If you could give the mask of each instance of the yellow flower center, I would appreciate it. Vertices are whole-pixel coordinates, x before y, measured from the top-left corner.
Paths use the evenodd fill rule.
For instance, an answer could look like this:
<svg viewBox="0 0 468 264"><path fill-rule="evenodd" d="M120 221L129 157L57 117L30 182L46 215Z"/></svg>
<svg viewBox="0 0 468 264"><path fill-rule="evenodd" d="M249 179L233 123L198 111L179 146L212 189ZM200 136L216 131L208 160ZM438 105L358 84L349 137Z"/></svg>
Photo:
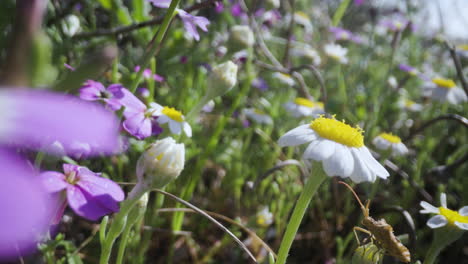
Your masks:
<svg viewBox="0 0 468 264"><path fill-rule="evenodd" d="M303 19L304 19L308 20L309 18L307 14L303 12L299 11L294 13L296 14L295 15Z"/></svg>
<svg viewBox="0 0 468 264"><path fill-rule="evenodd" d="M414 101L410 100L405 100L405 106L409 108L410 107L414 105L416 103Z"/></svg>
<svg viewBox="0 0 468 264"><path fill-rule="evenodd" d="M354 147L358 148L364 146L363 130L359 127L354 128L349 125L339 121L333 118L326 118L322 116L316 119L311 122L310 127L322 137L336 142L350 147Z"/></svg>
<svg viewBox="0 0 468 264"><path fill-rule="evenodd" d="M461 44L463 45L459 45L457 48L464 51L468 51L468 44Z"/></svg>
<svg viewBox="0 0 468 264"><path fill-rule="evenodd" d="M452 88L456 86L455 82L453 80L440 78L436 78L431 81L434 83L438 86L446 88Z"/></svg>
<svg viewBox="0 0 468 264"><path fill-rule="evenodd" d="M394 135L390 133L381 133L379 136L384 139L390 142L391 143L401 143L401 139L397 136Z"/></svg>
<svg viewBox="0 0 468 264"><path fill-rule="evenodd" d="M265 115L265 111L264 113L263 111L258 109L254 109L253 112L259 115Z"/></svg>
<svg viewBox="0 0 468 264"><path fill-rule="evenodd" d="M176 109L169 107L164 107L162 111L162 115L163 114L167 116L173 120L178 121L176 122L181 122L184 120L183 116L181 112L176 110Z"/></svg>
<svg viewBox="0 0 468 264"><path fill-rule="evenodd" d="M74 185L79 181L79 177L78 177L76 172L74 171L72 171L64 176L66 176L66 181L70 184Z"/></svg>
<svg viewBox="0 0 468 264"><path fill-rule="evenodd" d="M310 100L309 100L305 98L299 97L294 100L295 104L303 106L310 107L310 108L314 107L315 103Z"/></svg>
<svg viewBox="0 0 468 264"><path fill-rule="evenodd" d="M442 207L437 208L439 209L440 215L444 216L448 221L451 224L455 223L453 222L468 223L468 216L464 216L460 215L457 211L455 211Z"/></svg>

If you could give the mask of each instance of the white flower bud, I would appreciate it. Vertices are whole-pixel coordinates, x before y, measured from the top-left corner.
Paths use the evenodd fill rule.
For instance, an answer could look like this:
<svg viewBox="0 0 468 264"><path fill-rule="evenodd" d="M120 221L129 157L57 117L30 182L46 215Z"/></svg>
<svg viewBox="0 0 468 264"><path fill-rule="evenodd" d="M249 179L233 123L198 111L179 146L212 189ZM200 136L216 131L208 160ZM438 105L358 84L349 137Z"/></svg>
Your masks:
<svg viewBox="0 0 468 264"><path fill-rule="evenodd" d="M177 144L175 140L171 137L168 137L161 140L158 140L149 147L140 157L137 163L137 176L139 181L144 183L144 185L160 189L179 176L184 167L185 159L185 148L183 143Z"/></svg>
<svg viewBox="0 0 468 264"><path fill-rule="evenodd" d="M237 74L238 66L231 61L226 62L218 65L213 68L208 80L207 92L205 96L208 101L217 97L223 95L233 88L237 81Z"/></svg>
<svg viewBox="0 0 468 264"><path fill-rule="evenodd" d="M231 28L230 34L229 38L230 50L235 51L236 51L250 47L252 47L255 41L253 32L252 31L249 26L243 25L236 25Z"/></svg>
<svg viewBox="0 0 468 264"><path fill-rule="evenodd" d="M75 15L70 15L64 18L64 24L62 24L62 29L65 34L70 37L74 36L77 33L81 30L81 27L79 18Z"/></svg>

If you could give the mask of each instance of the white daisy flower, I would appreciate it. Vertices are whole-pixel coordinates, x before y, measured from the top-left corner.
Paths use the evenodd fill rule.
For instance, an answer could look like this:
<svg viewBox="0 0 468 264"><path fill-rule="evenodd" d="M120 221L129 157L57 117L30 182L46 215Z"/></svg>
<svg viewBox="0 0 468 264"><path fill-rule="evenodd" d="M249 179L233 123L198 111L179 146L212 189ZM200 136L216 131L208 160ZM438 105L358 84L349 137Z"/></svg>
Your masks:
<svg viewBox="0 0 468 264"><path fill-rule="evenodd" d="M272 77L278 80L283 84L285 85L292 86L296 83L295 82L291 75L283 73L277 72L276 72L272 74Z"/></svg>
<svg viewBox="0 0 468 264"><path fill-rule="evenodd" d="M242 112L246 117L258 123L265 124L272 124L273 122L272 118L269 115L262 111L258 109L254 108L245 108L247 109L243 109Z"/></svg>
<svg viewBox="0 0 468 264"><path fill-rule="evenodd" d="M456 84L453 80L440 78L436 78L432 80L432 82L427 84L425 88L429 93L432 99L443 102L448 102L452 104L457 104L467 102L468 98L464 90L456 86Z"/></svg>
<svg viewBox="0 0 468 264"><path fill-rule="evenodd" d="M373 143L377 148L382 150L386 150L390 149L392 154L395 155L405 155L409 153L408 148L404 145L399 137L389 133L382 133L375 137L373 141Z"/></svg>
<svg viewBox="0 0 468 264"><path fill-rule="evenodd" d="M468 206L462 207L458 212L451 210L447 208L447 201L445 193L441 193L440 199L441 203L441 207L436 207L422 200L420 204L423 208L423 210L420 210L420 213L425 214L437 214L428 220L427 225L431 228L439 228L448 224L450 225L454 225L463 230L468 230Z"/></svg>
<svg viewBox="0 0 468 264"><path fill-rule="evenodd" d="M314 102L308 99L299 97L292 102L288 102L284 104L284 106L289 113L293 116L295 117L314 116L318 115L323 114L325 113L324 108L324 104L321 102Z"/></svg>
<svg viewBox="0 0 468 264"><path fill-rule="evenodd" d="M256 222L259 226L263 227L267 227L273 223L273 214L270 212L268 207L266 205L263 209L256 214Z"/></svg>
<svg viewBox="0 0 468 264"><path fill-rule="evenodd" d="M183 129L183 131L188 137L192 137L192 131L191 127L185 120L185 118L181 112L171 107L164 106L164 107L156 103L151 103L150 106L149 112L152 113L152 116L156 116L158 117L156 121L160 124L168 123L169 128L172 133L179 135Z"/></svg>
<svg viewBox="0 0 468 264"><path fill-rule="evenodd" d="M324 45L324 50L327 55L328 56L339 62L343 64L347 64L348 62L348 58L346 57L348 50L347 48L343 48L343 47L337 44L331 43Z"/></svg>
<svg viewBox="0 0 468 264"><path fill-rule="evenodd" d="M321 61L321 57L319 55L317 51L310 46L305 44L301 45L294 45L291 50L290 53L291 56L303 57L313 62L314 65L316 66L320 65Z"/></svg>
<svg viewBox="0 0 468 264"><path fill-rule="evenodd" d="M398 107L405 110L415 112L420 112L423 108L423 106L411 100L410 100L403 97L397 102Z"/></svg>
<svg viewBox="0 0 468 264"><path fill-rule="evenodd" d="M310 33L313 31L313 26L309 17L306 13L299 11L294 13L294 22L299 25L300 25L304 28L305 32ZM285 26L288 27L291 19L291 15L289 13L285 18Z"/></svg>
<svg viewBox="0 0 468 264"><path fill-rule="evenodd" d="M352 127L333 118L327 118L322 116L314 120L309 124L303 125L291 130L281 137L278 142L280 146L295 146L310 142L303 155L303 159L311 159L317 161L321 161L325 172L329 176L339 176L345 178L350 177L354 182L358 183L366 181L373 182L379 177L385 179L390 175L387 171L372 155L364 144L364 138L362 129Z"/></svg>

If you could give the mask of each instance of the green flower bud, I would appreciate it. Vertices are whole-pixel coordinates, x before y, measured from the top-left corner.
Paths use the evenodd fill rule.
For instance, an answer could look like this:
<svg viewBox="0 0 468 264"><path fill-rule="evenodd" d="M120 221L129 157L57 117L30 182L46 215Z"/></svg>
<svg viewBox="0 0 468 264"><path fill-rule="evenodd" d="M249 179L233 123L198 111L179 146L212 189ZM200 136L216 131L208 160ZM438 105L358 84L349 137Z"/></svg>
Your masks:
<svg viewBox="0 0 468 264"><path fill-rule="evenodd" d="M138 181L145 186L156 188L161 188L179 176L184 167L185 159L185 149L184 144L177 144L175 140L171 137L167 137L152 144L140 157L137 163L137 173Z"/></svg>
<svg viewBox="0 0 468 264"><path fill-rule="evenodd" d="M244 25L236 25L231 28L229 39L229 47L232 52L233 52L252 47L255 42L254 35L252 31L248 26Z"/></svg>

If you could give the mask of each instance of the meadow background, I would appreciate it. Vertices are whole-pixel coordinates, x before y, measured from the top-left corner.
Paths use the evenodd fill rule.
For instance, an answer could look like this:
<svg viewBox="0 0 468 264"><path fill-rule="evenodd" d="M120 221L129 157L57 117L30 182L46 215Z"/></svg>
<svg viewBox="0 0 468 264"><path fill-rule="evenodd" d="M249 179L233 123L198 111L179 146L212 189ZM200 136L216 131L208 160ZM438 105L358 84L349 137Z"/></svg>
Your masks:
<svg viewBox="0 0 468 264"><path fill-rule="evenodd" d="M447 194L448 208L456 210L468 204L468 151L466 94L451 102L430 95L432 80L439 77L453 80L458 89L467 89L468 59L467 4L462 1L314 1L310 0L258 1L180 1L178 8L210 20L206 32L198 28L199 41L189 34L179 16L172 17L165 35L160 34L167 9L156 7L146 0L89 0L46 1L43 13L34 7L40 0L23 1L3 0L0 9L0 40L1 82L4 87L22 86L76 95L87 80L99 81L105 86L121 84L147 103L153 102L175 108L184 114L193 131L193 137L173 135L177 142L185 144L185 166L181 174L166 186L164 190L208 212L236 235L253 254L259 263L271 263L271 254L277 252L292 210L306 178L311 177L307 163L301 160L304 146L280 148L277 142L287 131L313 120L313 116L294 117L283 105L300 97L322 102L324 113L352 125L358 125L364 130L365 143L391 174L387 180L378 179L375 183L351 184L362 200L371 200L370 211L374 219L385 218L411 252L413 262L424 259L434 236L434 230L425 225L430 216L420 214L422 200L438 206L441 192ZM189 210L181 215L182 204L152 191L144 214L129 232L122 263L248 263L253 262L232 238L204 216ZM338 183L339 177L332 177L321 185L303 220L290 252L288 263L350 263L357 245L353 232L353 226L361 226L362 212L352 193ZM99 236L101 221L89 221L66 209L54 237L40 244L40 251L23 258L24 263L99 263L101 248ZM151 143L171 134L170 130L139 140L122 129L122 136L127 139L127 150L121 154L86 159L48 155L39 151L27 155L40 170L60 170L63 162L76 163L119 183L127 195L136 181L137 160ZM187 116L207 93L212 68L229 60L238 66L236 85L232 89L192 115ZM468 241L466 234L440 252L439 263L468 263ZM371 141L382 132L388 132L400 137L409 150L405 156L397 156L378 149ZM326 54L324 46L335 42L348 50L345 54ZM231 29L237 25L245 25L254 36L254 44L249 41L245 32L235 35ZM351 31L356 40L332 33L329 27L340 27ZM148 68L151 74L141 76L136 66ZM382 263L400 263L387 255ZM411 108L408 99L421 106L416 110ZM110 263L116 263L117 242ZM405 69L402 64L413 66L415 71ZM340 56L346 58L347 63L340 63ZM300 53L305 44L310 50ZM259 239L272 249L270 253Z"/></svg>

